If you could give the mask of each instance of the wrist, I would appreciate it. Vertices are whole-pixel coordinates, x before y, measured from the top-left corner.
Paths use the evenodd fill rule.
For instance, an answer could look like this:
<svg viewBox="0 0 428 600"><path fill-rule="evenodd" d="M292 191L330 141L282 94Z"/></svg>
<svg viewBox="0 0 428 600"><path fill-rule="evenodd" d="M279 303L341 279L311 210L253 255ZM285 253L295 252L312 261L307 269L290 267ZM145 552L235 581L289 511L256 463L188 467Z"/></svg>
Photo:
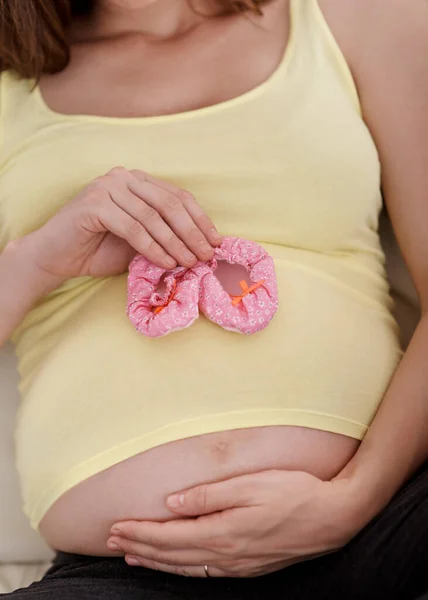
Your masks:
<svg viewBox="0 0 428 600"><path fill-rule="evenodd" d="M4 256L9 259L16 275L15 280L15 286L25 288L21 290L34 302L53 291L63 283L63 279L48 272L39 266L37 262L37 253L31 234L8 243L4 251Z"/></svg>
<svg viewBox="0 0 428 600"><path fill-rule="evenodd" d="M324 514L323 519L329 532L330 540L332 547L339 548L344 546L359 533L370 520L365 503L361 497L356 497L352 482L345 479L340 480L336 479L329 482L325 482L325 494L318 500L318 505L324 507L323 512Z"/></svg>
<svg viewBox="0 0 428 600"><path fill-rule="evenodd" d="M355 534L368 524L372 519L376 517L390 501L396 492L399 486L395 486L387 473L377 470L376 465L369 465L360 463L356 459L355 464L352 460L332 481L335 486L339 486L343 489L345 494L346 516L349 522L351 530Z"/></svg>

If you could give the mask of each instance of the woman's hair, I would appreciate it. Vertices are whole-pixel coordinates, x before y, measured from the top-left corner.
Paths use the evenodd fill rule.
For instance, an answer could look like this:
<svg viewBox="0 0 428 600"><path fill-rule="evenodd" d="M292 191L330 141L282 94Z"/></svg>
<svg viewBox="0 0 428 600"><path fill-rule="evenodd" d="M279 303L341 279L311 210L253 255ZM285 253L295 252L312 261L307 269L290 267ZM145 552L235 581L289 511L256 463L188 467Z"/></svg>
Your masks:
<svg viewBox="0 0 428 600"><path fill-rule="evenodd" d="M67 40L67 32L73 18L91 11L95 4L96 0L0 0L0 71L12 69L24 78L33 78L38 80L43 73L53 73L58 72L65 68L69 60L69 46ZM217 0L221 14L225 14L248 11L252 11L260 14L260 6L269 0Z"/></svg>

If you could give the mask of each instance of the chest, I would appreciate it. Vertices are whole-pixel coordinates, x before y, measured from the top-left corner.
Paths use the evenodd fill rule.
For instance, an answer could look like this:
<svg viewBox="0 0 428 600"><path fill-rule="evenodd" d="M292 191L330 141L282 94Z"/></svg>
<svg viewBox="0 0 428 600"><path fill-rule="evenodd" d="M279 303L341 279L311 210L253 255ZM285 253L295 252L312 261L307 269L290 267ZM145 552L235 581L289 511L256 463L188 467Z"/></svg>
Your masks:
<svg viewBox="0 0 428 600"><path fill-rule="evenodd" d="M318 105L308 111L304 104L296 105L292 98L272 96L268 102L265 93L256 96L243 97L220 107L213 107L177 117L133 121L88 119L53 122L37 131L5 159L0 186L0 218L10 238L19 237L39 227L92 180L115 166L122 165L129 169L141 169L192 192L223 233L271 243L328 251L341 250L367 227L376 227L379 190L379 169L373 142L359 120L346 136L339 134L343 116L338 108Z"/></svg>
<svg viewBox="0 0 428 600"><path fill-rule="evenodd" d="M89 114L114 117L143 117L179 113L219 103L249 91L270 77L283 57L289 39L289 0L278 0L267 7L262 17L251 15L208 19L188 35L165 42L153 42L137 34L130 34L123 39L97 43L82 43L73 45L71 63L62 73L42 78L41 89L46 103L56 112L68 114Z"/></svg>

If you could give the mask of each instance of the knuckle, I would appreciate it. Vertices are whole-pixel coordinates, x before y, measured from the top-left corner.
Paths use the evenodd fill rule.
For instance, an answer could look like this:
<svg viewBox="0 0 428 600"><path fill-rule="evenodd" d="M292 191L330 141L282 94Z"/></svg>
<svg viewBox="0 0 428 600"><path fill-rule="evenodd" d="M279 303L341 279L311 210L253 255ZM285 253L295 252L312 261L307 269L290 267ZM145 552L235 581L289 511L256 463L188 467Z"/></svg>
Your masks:
<svg viewBox="0 0 428 600"><path fill-rule="evenodd" d="M141 214L141 219L144 221L150 221L158 217L158 214L156 210L152 207L146 204L141 209L140 216Z"/></svg>
<svg viewBox="0 0 428 600"><path fill-rule="evenodd" d="M167 564L167 559L164 552L158 550L154 550L152 553L151 558L153 560L156 562L164 564Z"/></svg>
<svg viewBox="0 0 428 600"><path fill-rule="evenodd" d="M239 548L235 541L228 541L230 542L224 544L223 547L223 553L229 557L232 558L238 556L239 556Z"/></svg>
<svg viewBox="0 0 428 600"><path fill-rule="evenodd" d="M233 540L228 537L230 536L223 536L217 535L213 536L206 540L206 546L211 549L226 557L231 558L233 557L235 548L235 544Z"/></svg>
<svg viewBox="0 0 428 600"><path fill-rule="evenodd" d="M155 240L151 240L147 245L146 254L149 256L153 257L162 258L164 257L164 253L159 245ZM153 544L154 544L158 541L153 538Z"/></svg>
<svg viewBox="0 0 428 600"><path fill-rule="evenodd" d="M248 539L244 537L238 537L235 542L234 552L236 557L241 557L241 558L248 555L249 551L249 546L250 544Z"/></svg>
<svg viewBox="0 0 428 600"><path fill-rule="evenodd" d="M155 538L152 534L149 534L145 533L143 539L142 537L142 542L147 545L152 547L156 547L157 543L156 539Z"/></svg>
<svg viewBox="0 0 428 600"><path fill-rule="evenodd" d="M117 166L109 170L106 176L117 177L122 177L128 174L128 170L121 166Z"/></svg>
<svg viewBox="0 0 428 600"><path fill-rule="evenodd" d="M99 189L104 188L108 179L106 175L102 175L92 180L87 189Z"/></svg>
<svg viewBox="0 0 428 600"><path fill-rule="evenodd" d="M130 529L128 533L127 532L127 537L133 542L137 542L138 540L138 535L135 529Z"/></svg>
<svg viewBox="0 0 428 600"><path fill-rule="evenodd" d="M139 236L144 230L143 226L137 221L136 220L132 220L129 224L127 230L127 232L130 238L134 238Z"/></svg>
<svg viewBox="0 0 428 600"><path fill-rule="evenodd" d="M89 204L91 208L96 208L104 203L108 197L108 191L105 187L101 182L93 182L87 189L82 199L83 202Z"/></svg>
<svg viewBox="0 0 428 600"><path fill-rule="evenodd" d="M156 539L152 536L151 541L150 539L149 545L155 548L160 551L165 551L169 550L172 546L171 542L164 538L160 537L156 538Z"/></svg>
<svg viewBox="0 0 428 600"><path fill-rule="evenodd" d="M177 196L183 203L187 202L194 203L196 202L194 195L186 190L181 189L177 191Z"/></svg>
<svg viewBox="0 0 428 600"><path fill-rule="evenodd" d="M205 511L208 507L208 486L204 485L201 485L196 491L195 499L197 507Z"/></svg>
<svg viewBox="0 0 428 600"><path fill-rule="evenodd" d="M108 180L107 176L100 176L93 180L90 184L86 189L88 194L93 193L98 193L106 191L108 187Z"/></svg>
<svg viewBox="0 0 428 600"><path fill-rule="evenodd" d="M177 249L177 252L188 261L189 260L186 255L189 251L187 247L181 242L180 242Z"/></svg>
<svg viewBox="0 0 428 600"><path fill-rule="evenodd" d="M158 550L164 552L169 550L170 548L171 550L171 544L169 543L165 540L159 540L156 542L156 546Z"/></svg>
<svg viewBox="0 0 428 600"><path fill-rule="evenodd" d="M242 557L245 553L246 548L246 544L241 539L237 539L234 535L229 535L224 537L221 541L221 552L230 558L238 558Z"/></svg>
<svg viewBox="0 0 428 600"><path fill-rule="evenodd" d="M180 199L178 197L171 193L167 193L165 200L165 205L168 210L172 211L176 211L181 209L182 207L182 203Z"/></svg>
<svg viewBox="0 0 428 600"><path fill-rule="evenodd" d="M194 242L198 242L205 241L205 239L201 231L198 227L192 226L194 227L191 227L188 233L188 237Z"/></svg>
<svg viewBox="0 0 428 600"><path fill-rule="evenodd" d="M129 172L132 174L132 175L141 181L145 180L147 177L147 173L141 170L135 169L134 169Z"/></svg>
<svg viewBox="0 0 428 600"><path fill-rule="evenodd" d="M128 539L124 540L120 540L120 550L125 553L133 553L136 544Z"/></svg>
<svg viewBox="0 0 428 600"><path fill-rule="evenodd" d="M212 221L205 213L201 212L201 213L197 218L197 223L200 228L205 229L210 229L214 226Z"/></svg>
<svg viewBox="0 0 428 600"><path fill-rule="evenodd" d="M97 207L101 202L105 198L103 193L105 191L101 189L95 188L95 187L87 190L84 196L81 200L84 204L89 204L91 208Z"/></svg>
<svg viewBox="0 0 428 600"><path fill-rule="evenodd" d="M199 550L201 550L207 548L220 552L223 547L223 542L220 537L216 535L217 536L213 536L207 537L207 539L202 543L198 543L197 546Z"/></svg>
<svg viewBox="0 0 428 600"><path fill-rule="evenodd" d="M174 247L174 248L177 252L181 252L185 249L184 245L174 233L175 232L171 232L168 236L167 240L166 241L166 246L170 247Z"/></svg>

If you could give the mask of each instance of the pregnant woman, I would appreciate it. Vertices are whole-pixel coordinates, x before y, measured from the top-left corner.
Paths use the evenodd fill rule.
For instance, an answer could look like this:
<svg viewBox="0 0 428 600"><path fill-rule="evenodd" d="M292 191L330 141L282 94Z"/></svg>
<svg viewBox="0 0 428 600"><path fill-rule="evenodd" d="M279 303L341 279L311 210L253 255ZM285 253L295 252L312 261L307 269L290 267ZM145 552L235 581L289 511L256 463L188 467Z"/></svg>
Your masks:
<svg viewBox="0 0 428 600"><path fill-rule="evenodd" d="M108 0L0 0L0 249L0 343L13 338L19 359L22 399L16 429L17 460L26 512L32 524L58 553L53 567L42 581L11 595L17 599L195 599L414 598L423 592L428 562L428 403L428 6L424 0L271 0ZM166 270L210 260L225 234L259 242L274 259L279 291L279 310L267 329L249 337L229 332L201 317L189 328L155 340L136 332L126 315L128 264L137 252ZM403 359L393 318L377 229L382 200L381 188L422 303L423 317Z"/></svg>

